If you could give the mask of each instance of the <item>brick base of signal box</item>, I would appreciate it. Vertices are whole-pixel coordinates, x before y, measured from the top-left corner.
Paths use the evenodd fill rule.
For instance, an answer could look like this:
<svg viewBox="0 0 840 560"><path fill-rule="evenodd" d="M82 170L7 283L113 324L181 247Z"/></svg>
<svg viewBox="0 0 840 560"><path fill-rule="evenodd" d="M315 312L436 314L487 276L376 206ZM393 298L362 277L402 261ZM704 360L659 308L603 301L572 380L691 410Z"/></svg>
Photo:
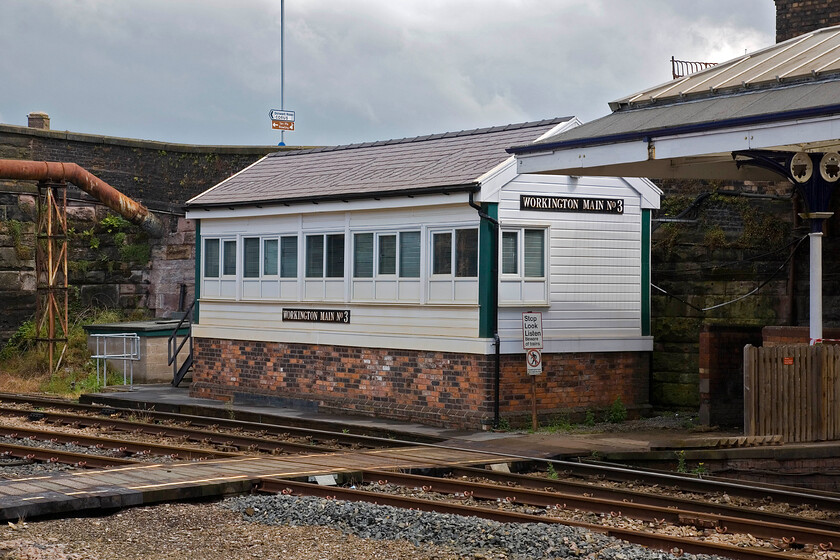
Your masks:
<svg viewBox="0 0 840 560"><path fill-rule="evenodd" d="M493 421L495 355L472 354L196 338L193 380L190 390L191 396L233 401L239 404L258 403L297 407L331 413L358 414L460 429L487 429ZM543 354L544 373L536 378L537 411L541 422L551 422L557 418L582 419L588 410L598 414L619 399L633 418L648 409L649 371L648 354L632 352ZM530 425L532 401L531 379L526 375L524 354L501 356L500 414L511 426Z"/></svg>

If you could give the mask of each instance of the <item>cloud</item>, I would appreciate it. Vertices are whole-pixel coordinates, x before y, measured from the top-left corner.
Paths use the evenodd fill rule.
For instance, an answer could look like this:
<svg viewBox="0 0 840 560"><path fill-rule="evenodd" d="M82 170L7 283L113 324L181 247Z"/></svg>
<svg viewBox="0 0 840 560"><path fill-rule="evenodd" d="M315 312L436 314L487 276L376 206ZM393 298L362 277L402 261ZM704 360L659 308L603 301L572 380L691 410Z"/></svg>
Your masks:
<svg viewBox="0 0 840 560"><path fill-rule="evenodd" d="M721 61L774 42L773 0L674 2L667 0L445 0L355 0L290 0L285 3L285 108L297 111L296 131L286 135L287 144L330 144L408 136L574 114L586 120L605 115L609 101L670 79L669 59ZM265 144L278 142L280 134L271 130L267 111L280 105L280 9L277 0L119 0L6 0L0 4L0 50L8 55L0 58L0 112L22 125L28 112L39 109L51 113L53 128L112 135L209 144Z"/></svg>

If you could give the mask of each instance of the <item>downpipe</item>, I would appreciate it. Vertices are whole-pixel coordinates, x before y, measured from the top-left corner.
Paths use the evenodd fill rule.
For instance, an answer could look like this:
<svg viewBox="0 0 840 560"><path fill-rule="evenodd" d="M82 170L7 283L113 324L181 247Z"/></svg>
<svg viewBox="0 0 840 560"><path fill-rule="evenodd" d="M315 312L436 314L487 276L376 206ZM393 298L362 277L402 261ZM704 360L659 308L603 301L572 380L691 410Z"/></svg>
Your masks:
<svg viewBox="0 0 840 560"><path fill-rule="evenodd" d="M498 330L498 277L499 245L498 241L499 235L499 222L482 210L481 206L475 203L474 198L474 192L470 190L468 204L477 211L480 218L489 222L493 227L494 245L496 248L496 253L491 262L491 275L492 327L495 350L494 377L494 399L493 408L494 416L493 425L494 429L498 429L500 424L500 338Z"/></svg>

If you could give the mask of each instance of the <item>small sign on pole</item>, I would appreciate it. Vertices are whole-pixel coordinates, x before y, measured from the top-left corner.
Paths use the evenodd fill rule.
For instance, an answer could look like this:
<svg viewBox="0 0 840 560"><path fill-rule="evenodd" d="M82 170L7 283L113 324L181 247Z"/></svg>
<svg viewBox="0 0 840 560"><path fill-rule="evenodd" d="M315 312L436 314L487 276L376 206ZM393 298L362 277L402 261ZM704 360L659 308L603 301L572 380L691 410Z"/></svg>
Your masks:
<svg viewBox="0 0 840 560"><path fill-rule="evenodd" d="M294 131L295 129L294 122L295 124L295 112L281 109L273 109L269 111L269 115L272 122L272 129L284 131Z"/></svg>
<svg viewBox="0 0 840 560"><path fill-rule="evenodd" d="M295 122L295 111L272 109L269 113L271 121L282 121Z"/></svg>
<svg viewBox="0 0 840 560"><path fill-rule="evenodd" d="M537 349L529 349L526 353L526 358L527 374L531 376L536 376L542 374L542 366L541 351Z"/></svg>
<svg viewBox="0 0 840 560"><path fill-rule="evenodd" d="M541 312L523 312L522 317L523 339L523 348L526 352L526 372L531 377L532 399L532 428L536 431L538 427L536 397L536 377L542 373L542 364L541 351L543 347L542 316Z"/></svg>
<svg viewBox="0 0 840 560"><path fill-rule="evenodd" d="M272 120L272 129L276 130L293 131L295 122L286 121L282 121Z"/></svg>
<svg viewBox="0 0 840 560"><path fill-rule="evenodd" d="M543 349L542 315L542 312L522 312L523 339L523 349Z"/></svg>

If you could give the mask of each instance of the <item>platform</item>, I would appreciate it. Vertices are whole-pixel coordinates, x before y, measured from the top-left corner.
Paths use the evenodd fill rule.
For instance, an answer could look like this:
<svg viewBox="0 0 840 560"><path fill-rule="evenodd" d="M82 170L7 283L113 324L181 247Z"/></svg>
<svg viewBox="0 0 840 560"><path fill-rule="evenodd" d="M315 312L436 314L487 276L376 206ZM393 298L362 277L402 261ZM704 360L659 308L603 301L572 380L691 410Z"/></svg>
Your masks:
<svg viewBox="0 0 840 560"><path fill-rule="evenodd" d="M227 418L234 412L238 420L282 424L287 422L312 423L323 429L339 431L352 425L388 437L415 442L418 435L429 438L451 447L488 451L502 450L511 455L542 458L574 458L593 454L646 452L652 449L683 448L693 440L706 439L715 435L722 437L730 434L690 434L666 430L639 432L575 434L560 432L527 432L464 431L373 417L329 414L288 407L233 404L211 399L190 397L187 388L156 384L135 386L130 390L113 390L106 392L85 394L80 397L80 402L89 404L93 403L122 408L151 409L161 412L169 412Z"/></svg>

